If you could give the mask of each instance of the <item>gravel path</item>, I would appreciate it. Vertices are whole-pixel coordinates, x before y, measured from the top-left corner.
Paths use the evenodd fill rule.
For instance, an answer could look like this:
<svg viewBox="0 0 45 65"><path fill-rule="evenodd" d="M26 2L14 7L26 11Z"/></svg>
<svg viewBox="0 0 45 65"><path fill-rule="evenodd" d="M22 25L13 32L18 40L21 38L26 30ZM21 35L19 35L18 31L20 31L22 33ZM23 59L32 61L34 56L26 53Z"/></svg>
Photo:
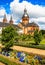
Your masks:
<svg viewBox="0 0 45 65"><path fill-rule="evenodd" d="M29 53L40 55L45 57L45 50L38 49L32 48L23 47L19 46L13 46L12 49L19 51L23 51Z"/></svg>

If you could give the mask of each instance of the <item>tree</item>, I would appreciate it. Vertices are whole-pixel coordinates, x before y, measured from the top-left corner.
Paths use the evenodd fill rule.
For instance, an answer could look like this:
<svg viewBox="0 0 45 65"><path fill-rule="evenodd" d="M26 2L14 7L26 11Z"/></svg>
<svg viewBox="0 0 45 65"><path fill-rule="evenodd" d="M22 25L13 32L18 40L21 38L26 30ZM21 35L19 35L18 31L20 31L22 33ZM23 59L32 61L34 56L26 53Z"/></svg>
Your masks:
<svg viewBox="0 0 45 65"><path fill-rule="evenodd" d="M27 35L26 34L22 34L21 37L22 41L25 41L27 37Z"/></svg>
<svg viewBox="0 0 45 65"><path fill-rule="evenodd" d="M44 35L45 34L45 30L39 30L43 33L41 34Z"/></svg>
<svg viewBox="0 0 45 65"><path fill-rule="evenodd" d="M22 41L27 41L31 39L31 35L30 34L26 35L27 34L23 34L19 35L19 40Z"/></svg>
<svg viewBox="0 0 45 65"><path fill-rule="evenodd" d="M17 33L16 28L14 30L14 27L10 25L11 26L8 26L4 29L2 31L2 44L6 46L4 47L7 48L7 49L11 47L14 43L14 39L16 35L17 37Z"/></svg>
<svg viewBox="0 0 45 65"><path fill-rule="evenodd" d="M38 36L39 34L39 41L38 39L39 43L40 43L42 39L42 32L40 30Z"/></svg>
<svg viewBox="0 0 45 65"><path fill-rule="evenodd" d="M26 40L31 40L31 36L32 35L28 34Z"/></svg>
<svg viewBox="0 0 45 65"><path fill-rule="evenodd" d="M40 31L36 30L34 33L34 40L36 45L38 45L42 39L42 33Z"/></svg>

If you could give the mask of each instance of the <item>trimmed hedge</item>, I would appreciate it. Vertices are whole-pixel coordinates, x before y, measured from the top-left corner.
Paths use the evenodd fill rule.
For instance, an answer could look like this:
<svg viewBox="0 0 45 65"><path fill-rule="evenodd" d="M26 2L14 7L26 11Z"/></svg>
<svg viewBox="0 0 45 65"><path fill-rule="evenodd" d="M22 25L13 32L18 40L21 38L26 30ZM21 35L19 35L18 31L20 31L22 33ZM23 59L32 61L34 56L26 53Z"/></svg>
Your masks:
<svg viewBox="0 0 45 65"><path fill-rule="evenodd" d="M26 43L28 44L16 43L15 44L15 45L25 47L34 48L41 49L45 50L45 45L41 45L43 44L39 45L31 44Z"/></svg>

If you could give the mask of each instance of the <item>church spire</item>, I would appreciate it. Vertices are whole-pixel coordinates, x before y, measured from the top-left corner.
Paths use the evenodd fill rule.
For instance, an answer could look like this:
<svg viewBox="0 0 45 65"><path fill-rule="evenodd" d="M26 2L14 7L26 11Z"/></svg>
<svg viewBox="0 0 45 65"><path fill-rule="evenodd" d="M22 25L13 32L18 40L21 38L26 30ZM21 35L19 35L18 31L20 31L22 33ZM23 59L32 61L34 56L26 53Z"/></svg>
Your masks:
<svg viewBox="0 0 45 65"><path fill-rule="evenodd" d="M11 15L9 23L12 24L13 24L13 22L12 15Z"/></svg>
<svg viewBox="0 0 45 65"><path fill-rule="evenodd" d="M11 22L12 20L12 15L10 18Z"/></svg>
<svg viewBox="0 0 45 65"><path fill-rule="evenodd" d="M22 22L25 26L26 25L29 23L29 15L28 15L26 7L24 9L24 13L22 17Z"/></svg>
<svg viewBox="0 0 45 65"><path fill-rule="evenodd" d="M4 19L6 19L6 14L4 14Z"/></svg>
<svg viewBox="0 0 45 65"><path fill-rule="evenodd" d="M25 5L24 13L27 13L27 10Z"/></svg>
<svg viewBox="0 0 45 65"><path fill-rule="evenodd" d="M4 13L3 23L7 23L6 13L5 15Z"/></svg>
<svg viewBox="0 0 45 65"><path fill-rule="evenodd" d="M29 16L27 12L26 6L25 5L23 17L21 18L28 17L29 19Z"/></svg>

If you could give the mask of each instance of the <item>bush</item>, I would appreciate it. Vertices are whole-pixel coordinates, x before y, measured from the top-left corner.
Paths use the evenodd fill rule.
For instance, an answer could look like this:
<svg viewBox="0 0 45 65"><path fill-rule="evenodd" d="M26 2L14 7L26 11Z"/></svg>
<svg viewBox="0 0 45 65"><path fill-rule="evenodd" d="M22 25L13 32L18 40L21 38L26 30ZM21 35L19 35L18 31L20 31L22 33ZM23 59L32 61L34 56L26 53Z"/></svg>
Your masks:
<svg viewBox="0 0 45 65"><path fill-rule="evenodd" d="M24 41L23 43L15 43L15 45L20 46L32 48L42 49L45 50L45 45L41 44L43 45L36 45L32 43L33 44L27 44L29 43L25 44L24 45Z"/></svg>

